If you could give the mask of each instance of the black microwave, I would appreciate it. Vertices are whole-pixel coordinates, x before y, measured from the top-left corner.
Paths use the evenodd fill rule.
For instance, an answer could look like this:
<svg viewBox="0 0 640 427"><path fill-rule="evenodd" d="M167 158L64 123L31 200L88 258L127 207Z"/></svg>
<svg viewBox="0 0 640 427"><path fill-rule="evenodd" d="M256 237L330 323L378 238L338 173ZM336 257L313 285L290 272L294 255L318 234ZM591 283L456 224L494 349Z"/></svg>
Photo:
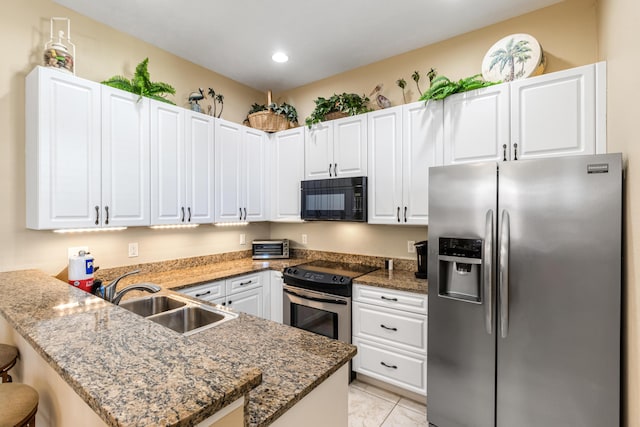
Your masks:
<svg viewBox="0 0 640 427"><path fill-rule="evenodd" d="M340 178L301 181L301 219L306 220L346 221L361 222L367 222L367 177Z"/></svg>

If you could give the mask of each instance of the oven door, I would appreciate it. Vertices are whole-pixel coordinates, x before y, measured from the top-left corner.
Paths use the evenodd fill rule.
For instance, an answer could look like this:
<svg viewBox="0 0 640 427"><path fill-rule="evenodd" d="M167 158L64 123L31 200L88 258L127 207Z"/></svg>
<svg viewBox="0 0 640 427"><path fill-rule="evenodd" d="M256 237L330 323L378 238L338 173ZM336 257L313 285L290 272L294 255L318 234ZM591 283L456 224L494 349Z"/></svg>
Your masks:
<svg viewBox="0 0 640 427"><path fill-rule="evenodd" d="M292 326L348 343L351 343L351 298L332 295L291 286L283 285L283 323Z"/></svg>

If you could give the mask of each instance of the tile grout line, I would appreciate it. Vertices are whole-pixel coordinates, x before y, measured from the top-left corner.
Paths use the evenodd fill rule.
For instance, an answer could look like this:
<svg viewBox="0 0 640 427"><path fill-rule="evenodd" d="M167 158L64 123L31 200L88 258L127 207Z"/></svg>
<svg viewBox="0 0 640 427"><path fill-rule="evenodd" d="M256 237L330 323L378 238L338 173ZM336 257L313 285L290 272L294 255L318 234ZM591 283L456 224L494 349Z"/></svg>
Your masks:
<svg viewBox="0 0 640 427"><path fill-rule="evenodd" d="M384 419L383 418L381 425L380 423L380 427L382 427L385 422L389 417L393 411L398 405L398 403L396 403L392 409L389 412Z"/></svg>

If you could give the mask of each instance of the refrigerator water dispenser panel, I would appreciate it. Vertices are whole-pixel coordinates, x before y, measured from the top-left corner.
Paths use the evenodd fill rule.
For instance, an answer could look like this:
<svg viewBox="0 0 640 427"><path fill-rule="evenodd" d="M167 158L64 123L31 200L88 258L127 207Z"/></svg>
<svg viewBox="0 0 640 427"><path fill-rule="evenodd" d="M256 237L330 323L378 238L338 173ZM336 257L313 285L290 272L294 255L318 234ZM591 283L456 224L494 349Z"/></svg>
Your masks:
<svg viewBox="0 0 640 427"><path fill-rule="evenodd" d="M482 303L482 251L483 239L466 238L440 237L438 258L439 278L438 290L439 296L474 303Z"/></svg>

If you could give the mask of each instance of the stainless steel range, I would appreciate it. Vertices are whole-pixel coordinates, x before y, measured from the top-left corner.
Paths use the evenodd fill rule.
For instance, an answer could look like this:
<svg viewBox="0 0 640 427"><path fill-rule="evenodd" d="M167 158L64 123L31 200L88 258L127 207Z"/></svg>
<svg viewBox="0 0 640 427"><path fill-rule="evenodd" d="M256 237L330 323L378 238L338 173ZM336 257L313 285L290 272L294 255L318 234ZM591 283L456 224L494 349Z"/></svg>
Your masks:
<svg viewBox="0 0 640 427"><path fill-rule="evenodd" d="M318 260L294 267L286 268L283 273L284 282L283 293L283 323L289 325L303 329L351 344L351 300L353 279L377 269L378 268L359 264L349 264Z"/></svg>

